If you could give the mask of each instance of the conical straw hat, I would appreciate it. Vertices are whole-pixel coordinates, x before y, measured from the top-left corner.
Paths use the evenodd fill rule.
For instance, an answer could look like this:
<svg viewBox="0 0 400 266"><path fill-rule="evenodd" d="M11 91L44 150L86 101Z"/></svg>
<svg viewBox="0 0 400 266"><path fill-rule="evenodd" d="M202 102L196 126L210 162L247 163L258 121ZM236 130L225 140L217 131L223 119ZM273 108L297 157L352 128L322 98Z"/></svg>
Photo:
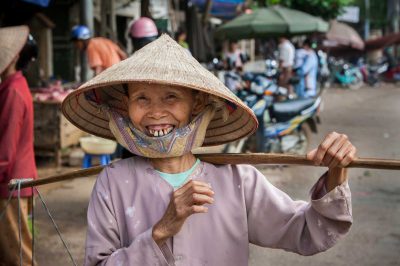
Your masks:
<svg viewBox="0 0 400 266"><path fill-rule="evenodd" d="M0 73L2 73L10 64L15 57L21 51L25 44L29 33L29 28L26 26L16 26L12 27L8 27L0 28Z"/></svg>
<svg viewBox="0 0 400 266"><path fill-rule="evenodd" d="M167 35L162 35L161 37L139 50L131 57L112 66L99 74L68 95L62 105L62 110L67 119L79 128L96 136L111 139L115 139L109 128L107 115L101 111L100 107L95 101L107 102L110 107L118 109L124 115L128 115L123 104L122 96L126 95L126 83L132 83L163 84L193 89L208 93L222 98L229 107L230 114L227 120L223 119L223 111L218 109L207 129L206 135L203 146L217 145L230 142L252 134L256 130L258 123L254 113L216 77L204 67L183 48Z"/></svg>

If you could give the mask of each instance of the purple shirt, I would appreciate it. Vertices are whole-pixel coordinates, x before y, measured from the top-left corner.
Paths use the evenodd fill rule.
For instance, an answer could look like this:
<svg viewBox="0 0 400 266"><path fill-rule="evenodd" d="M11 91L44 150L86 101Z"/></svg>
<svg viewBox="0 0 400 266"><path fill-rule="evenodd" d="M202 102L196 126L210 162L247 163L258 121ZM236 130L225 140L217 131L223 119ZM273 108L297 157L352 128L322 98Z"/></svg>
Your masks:
<svg viewBox="0 0 400 266"><path fill-rule="evenodd" d="M148 161L140 157L134 157L111 164L100 173L93 191L88 209L88 226L85 265L231 265L248 265L249 243L272 248L278 248L304 255L311 255L328 249L347 233L352 223L350 190L346 182L326 194L324 187L325 175L312 187L312 202L294 201L286 194L272 185L256 168L248 165L214 165L201 162L191 176L192 179L210 183L215 193L214 203L208 206L208 213L191 215L185 222L180 232L159 248L152 238L152 228L163 216L174 190L172 186L160 177Z"/></svg>

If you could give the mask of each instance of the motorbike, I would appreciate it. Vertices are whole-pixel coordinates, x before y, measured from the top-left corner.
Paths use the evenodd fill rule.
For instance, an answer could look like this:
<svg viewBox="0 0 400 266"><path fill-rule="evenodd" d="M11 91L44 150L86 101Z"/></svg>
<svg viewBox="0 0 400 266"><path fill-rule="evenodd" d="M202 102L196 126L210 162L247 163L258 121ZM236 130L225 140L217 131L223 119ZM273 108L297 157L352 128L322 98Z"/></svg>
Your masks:
<svg viewBox="0 0 400 266"><path fill-rule="evenodd" d="M330 56L329 61L330 68L332 71L332 80L336 82L344 87L352 89L357 89L361 87L363 83L363 76L361 72L359 67L346 62L341 59L337 60Z"/></svg>
<svg viewBox="0 0 400 266"><path fill-rule="evenodd" d="M255 114L259 123L259 127L256 133L249 137L230 143L225 147L224 152L229 153L260 152L286 153L303 154L307 151L308 146L308 142L311 132L317 133L317 123L321 123L318 115L321 107L321 94L314 98L288 100L280 102L274 102L274 96L269 92L265 92L261 95L258 95L258 100L251 108Z"/></svg>
<svg viewBox="0 0 400 266"><path fill-rule="evenodd" d="M385 81L390 82L399 82L400 80L400 66L396 66L394 67L389 69L384 73L384 77Z"/></svg>
<svg viewBox="0 0 400 266"><path fill-rule="evenodd" d="M357 63L362 74L364 82L371 86L375 86L384 79L384 74L388 72L389 68L389 63L385 60L381 60L375 64L367 64L365 63L363 58L360 58Z"/></svg>

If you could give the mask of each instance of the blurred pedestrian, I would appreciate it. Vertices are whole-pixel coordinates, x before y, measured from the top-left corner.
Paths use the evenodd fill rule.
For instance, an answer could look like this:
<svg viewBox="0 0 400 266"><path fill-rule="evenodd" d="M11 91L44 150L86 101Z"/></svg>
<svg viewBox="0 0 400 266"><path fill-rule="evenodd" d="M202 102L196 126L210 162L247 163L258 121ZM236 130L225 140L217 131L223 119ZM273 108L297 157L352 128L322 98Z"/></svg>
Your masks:
<svg viewBox="0 0 400 266"><path fill-rule="evenodd" d="M25 26L0 28L0 73L1 77L0 90L0 214L5 214L0 220L0 264L9 266L18 265L31 265L32 253L32 238L28 224L29 199L32 195L32 188L20 189L20 203L18 203L17 192L13 194L8 206L7 204L10 193L8 189L8 184L11 179L37 178L37 173L34 154L33 102L31 94L26 80L21 71L33 60L37 57L37 44L29 33L29 29ZM22 248L22 260L20 263L20 240ZM19 217L21 224L21 237L19 233Z"/></svg>
<svg viewBox="0 0 400 266"><path fill-rule="evenodd" d="M295 66L296 72L300 79L299 83L295 87L295 91L298 98L302 98L315 97L317 94L317 85L318 63L318 56L312 48L312 43L310 39L306 39L303 43L302 47L296 51L296 64Z"/></svg>
<svg viewBox="0 0 400 266"><path fill-rule="evenodd" d="M189 44L187 42L187 35L186 30L182 29L184 28L179 28L175 36L177 37L175 38L179 45L180 45L184 48L190 52Z"/></svg>
<svg viewBox="0 0 400 266"><path fill-rule="evenodd" d="M153 20L149 18L145 17L141 17L133 22L130 28L129 35L135 52L136 51L140 49L144 46L158 38L158 31L156 26Z"/></svg>
<svg viewBox="0 0 400 266"><path fill-rule="evenodd" d="M280 69L279 84L281 86L286 87L289 89L290 93L293 93L293 89L289 86L289 81L292 76L292 71L294 63L295 55L295 48L291 42L285 37L280 37L279 40L279 47L278 45L279 53L279 71Z"/></svg>
<svg viewBox="0 0 400 266"><path fill-rule="evenodd" d="M231 41L228 46L228 50L224 52L223 57L223 61L226 72L224 75L224 83L233 93L237 93L239 90L243 89L243 81L242 79L244 63L246 62L247 58L244 52L240 49L236 41Z"/></svg>
<svg viewBox="0 0 400 266"><path fill-rule="evenodd" d="M225 69L230 70L242 70L247 60L247 56L246 55L239 47L237 42L232 40L229 44L228 50L224 53L223 58Z"/></svg>
<svg viewBox="0 0 400 266"><path fill-rule="evenodd" d="M94 71L96 76L107 68L123 60L127 57L126 53L116 44L107 38L99 37L92 38L89 28L83 25L77 25L72 28L71 33L71 40L73 41L76 48L81 51L86 51L90 68Z"/></svg>

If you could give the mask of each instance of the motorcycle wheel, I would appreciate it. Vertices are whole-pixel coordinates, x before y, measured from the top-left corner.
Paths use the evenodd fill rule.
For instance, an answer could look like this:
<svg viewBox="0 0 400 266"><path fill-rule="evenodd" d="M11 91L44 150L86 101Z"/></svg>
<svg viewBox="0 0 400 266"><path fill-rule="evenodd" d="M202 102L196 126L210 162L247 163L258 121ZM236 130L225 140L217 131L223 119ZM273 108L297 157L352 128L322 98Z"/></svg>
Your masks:
<svg viewBox="0 0 400 266"><path fill-rule="evenodd" d="M363 79L361 73L357 74L356 73L355 79L352 83L348 85L349 89L355 90L360 88L363 84Z"/></svg>
<svg viewBox="0 0 400 266"><path fill-rule="evenodd" d="M308 150L311 134L311 130L310 126L306 123L303 123L299 129L286 136L282 137L281 142L281 149L283 153L302 155L306 154ZM285 141L288 142L286 147L285 145Z"/></svg>

